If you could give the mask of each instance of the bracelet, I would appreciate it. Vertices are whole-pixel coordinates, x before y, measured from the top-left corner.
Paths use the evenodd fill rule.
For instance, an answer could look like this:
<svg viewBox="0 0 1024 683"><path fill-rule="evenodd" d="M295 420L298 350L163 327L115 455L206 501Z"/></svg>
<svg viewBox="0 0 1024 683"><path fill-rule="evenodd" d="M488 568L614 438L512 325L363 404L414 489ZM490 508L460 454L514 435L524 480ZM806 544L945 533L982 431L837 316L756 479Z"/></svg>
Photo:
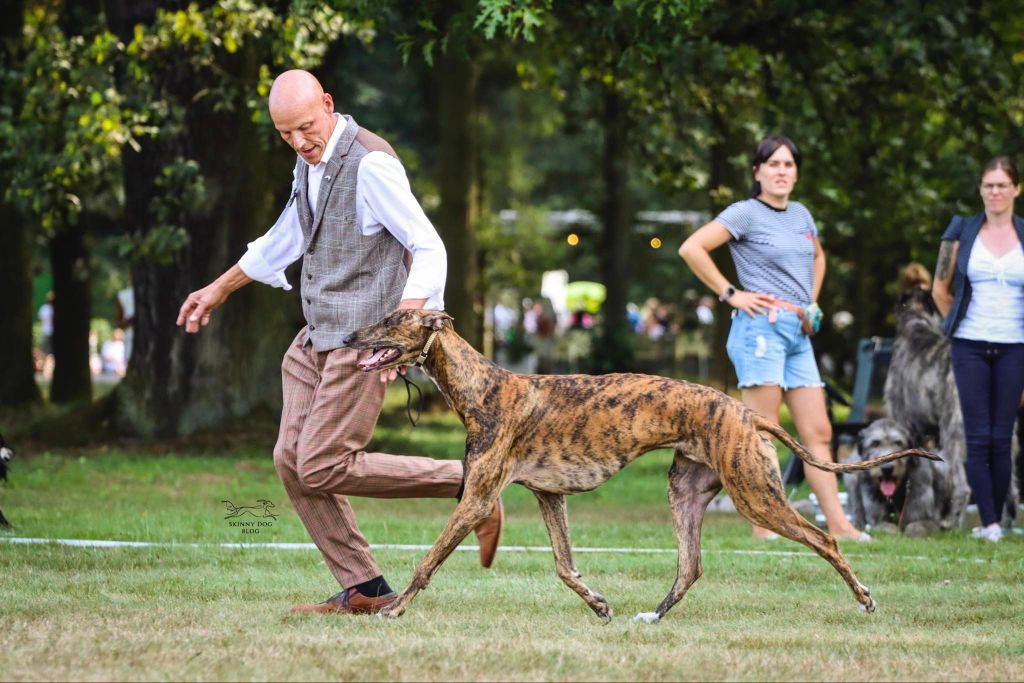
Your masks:
<svg viewBox="0 0 1024 683"><path fill-rule="evenodd" d="M720 302L726 302L736 293L736 289L733 285L729 284L722 293L718 297Z"/></svg>

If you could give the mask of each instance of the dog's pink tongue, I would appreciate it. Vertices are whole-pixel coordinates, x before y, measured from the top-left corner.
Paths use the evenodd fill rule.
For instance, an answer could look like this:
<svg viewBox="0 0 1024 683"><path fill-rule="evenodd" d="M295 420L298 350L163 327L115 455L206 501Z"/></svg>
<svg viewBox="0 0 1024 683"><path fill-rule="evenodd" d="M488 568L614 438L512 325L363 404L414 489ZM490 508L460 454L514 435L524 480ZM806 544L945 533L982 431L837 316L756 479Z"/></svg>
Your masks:
<svg viewBox="0 0 1024 683"><path fill-rule="evenodd" d="M880 481L880 489L883 495L887 497L891 497L895 494L896 488L896 483L893 481Z"/></svg>
<svg viewBox="0 0 1024 683"><path fill-rule="evenodd" d="M357 365L361 368L372 366L380 362L385 355L390 351L386 348L377 351L367 358L357 363Z"/></svg>

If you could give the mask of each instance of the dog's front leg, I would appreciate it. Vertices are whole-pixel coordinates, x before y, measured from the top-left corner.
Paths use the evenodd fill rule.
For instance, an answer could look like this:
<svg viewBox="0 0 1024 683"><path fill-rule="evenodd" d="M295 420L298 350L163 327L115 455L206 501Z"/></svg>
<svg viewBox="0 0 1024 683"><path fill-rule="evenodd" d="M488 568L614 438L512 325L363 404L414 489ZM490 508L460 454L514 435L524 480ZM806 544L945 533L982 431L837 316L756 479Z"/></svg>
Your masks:
<svg viewBox="0 0 1024 683"><path fill-rule="evenodd" d="M466 489L462 499L456 507L445 529L418 567L408 585L391 606L379 612L384 617L400 617L419 591L427 587L435 571L448 557L465 537L491 513L494 503L501 491L500 485L481 484L479 478L467 479Z"/></svg>
<svg viewBox="0 0 1024 683"><path fill-rule="evenodd" d="M566 501L563 495L534 491L549 533L558 576L564 583L582 597L591 609L606 623L611 621L612 611L606 599L592 590L582 581L573 561L569 531Z"/></svg>

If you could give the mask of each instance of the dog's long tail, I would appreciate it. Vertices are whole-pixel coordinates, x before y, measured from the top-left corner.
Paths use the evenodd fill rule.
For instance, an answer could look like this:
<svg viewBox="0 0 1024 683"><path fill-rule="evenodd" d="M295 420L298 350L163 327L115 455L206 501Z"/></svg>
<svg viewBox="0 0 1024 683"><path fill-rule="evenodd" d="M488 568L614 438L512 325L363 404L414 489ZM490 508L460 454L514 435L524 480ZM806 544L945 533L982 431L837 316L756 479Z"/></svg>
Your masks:
<svg viewBox="0 0 1024 683"><path fill-rule="evenodd" d="M808 451L783 429L778 425L756 414L754 420L755 427L761 431L767 432L779 440L785 445L803 461L819 469L832 472L844 472L865 470L904 457L915 456L942 461L941 457L929 451L914 448L901 450L871 459L855 463L842 464L824 461L820 460Z"/></svg>

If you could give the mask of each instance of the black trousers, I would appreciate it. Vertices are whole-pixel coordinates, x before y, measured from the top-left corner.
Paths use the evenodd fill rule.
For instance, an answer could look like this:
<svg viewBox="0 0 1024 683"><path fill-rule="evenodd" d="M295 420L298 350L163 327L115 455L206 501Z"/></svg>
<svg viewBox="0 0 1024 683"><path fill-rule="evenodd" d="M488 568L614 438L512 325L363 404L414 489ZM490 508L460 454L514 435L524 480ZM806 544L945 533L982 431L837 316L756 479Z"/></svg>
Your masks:
<svg viewBox="0 0 1024 683"><path fill-rule="evenodd" d="M983 526L1000 521L1011 479L1011 448L1013 427L1024 388L1024 344L1006 344L953 338L952 343L952 363L964 422L967 454L966 472Z"/></svg>

